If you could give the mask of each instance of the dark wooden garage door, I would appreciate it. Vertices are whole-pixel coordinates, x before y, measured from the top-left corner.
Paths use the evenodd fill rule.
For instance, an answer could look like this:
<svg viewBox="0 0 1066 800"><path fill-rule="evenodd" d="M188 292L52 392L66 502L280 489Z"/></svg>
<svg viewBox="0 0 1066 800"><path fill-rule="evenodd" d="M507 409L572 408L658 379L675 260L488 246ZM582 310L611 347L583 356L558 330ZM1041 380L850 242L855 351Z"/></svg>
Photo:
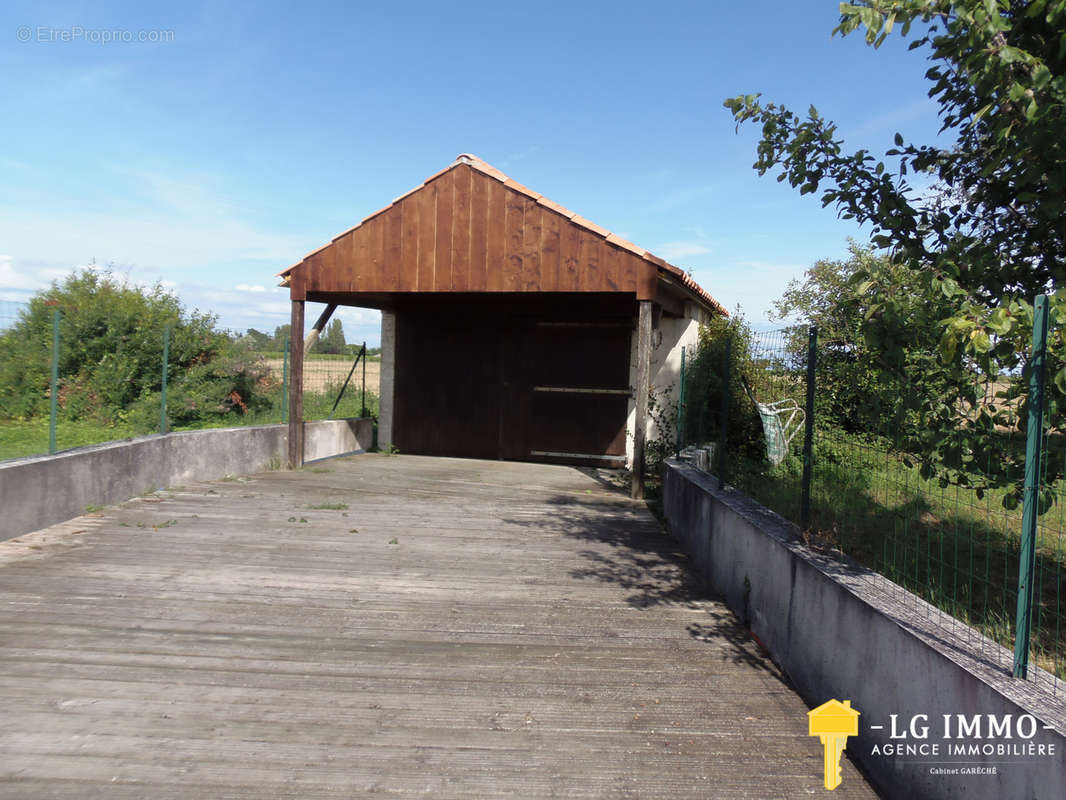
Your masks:
<svg viewBox="0 0 1066 800"><path fill-rule="evenodd" d="M528 423L529 457L539 460L561 460L623 466L626 449L625 428L630 393L629 370L631 327L627 322L573 323L540 322L533 325L531 333L533 354L530 387L530 415Z"/></svg>
<svg viewBox="0 0 1066 800"><path fill-rule="evenodd" d="M631 328L629 322L540 322L531 319L472 316L466 319L422 313L410 313L397 316L394 440L400 452L415 454L553 461L621 466L626 452L625 427L630 391L628 384Z"/></svg>
<svg viewBox="0 0 1066 800"><path fill-rule="evenodd" d="M467 318L421 313L397 314L396 337L396 360L393 439L400 453L494 459L500 457L500 418L503 407L500 341L509 337L507 331L499 331L498 324L479 316Z"/></svg>

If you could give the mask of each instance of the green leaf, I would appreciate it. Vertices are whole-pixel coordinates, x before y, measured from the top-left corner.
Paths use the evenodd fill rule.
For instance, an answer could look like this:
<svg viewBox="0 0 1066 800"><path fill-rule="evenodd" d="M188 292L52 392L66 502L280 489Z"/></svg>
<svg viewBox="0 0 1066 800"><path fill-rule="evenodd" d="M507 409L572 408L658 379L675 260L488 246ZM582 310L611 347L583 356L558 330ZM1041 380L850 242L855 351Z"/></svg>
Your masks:
<svg viewBox="0 0 1066 800"><path fill-rule="evenodd" d="M1061 394L1066 395L1066 367L1064 367L1055 373L1053 380L1055 386Z"/></svg>
<svg viewBox="0 0 1066 800"><path fill-rule="evenodd" d="M970 337L972 346L977 353L986 353L991 349L992 345L991 339L985 330L978 328L971 332Z"/></svg>
<svg viewBox="0 0 1066 800"><path fill-rule="evenodd" d="M998 334L1004 334L1010 331L1011 327L1011 319L1006 309L999 307L991 315L987 323L988 327Z"/></svg>
<svg viewBox="0 0 1066 800"><path fill-rule="evenodd" d="M948 363L954 360L957 349L957 340L950 329L944 331L939 343L939 350L943 362Z"/></svg>

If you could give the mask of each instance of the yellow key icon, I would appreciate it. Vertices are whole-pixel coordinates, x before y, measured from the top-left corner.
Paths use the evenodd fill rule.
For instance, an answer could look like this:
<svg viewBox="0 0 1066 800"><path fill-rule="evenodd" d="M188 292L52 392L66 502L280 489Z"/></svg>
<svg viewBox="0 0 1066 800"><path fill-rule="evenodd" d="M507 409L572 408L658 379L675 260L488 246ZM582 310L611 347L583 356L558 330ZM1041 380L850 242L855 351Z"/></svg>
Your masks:
<svg viewBox="0 0 1066 800"><path fill-rule="evenodd" d="M858 719L860 712L852 708L850 699L842 702L833 699L808 712L809 728L809 735L819 737L824 749L824 785L826 789L832 790L841 784L840 759L848 737L858 735Z"/></svg>

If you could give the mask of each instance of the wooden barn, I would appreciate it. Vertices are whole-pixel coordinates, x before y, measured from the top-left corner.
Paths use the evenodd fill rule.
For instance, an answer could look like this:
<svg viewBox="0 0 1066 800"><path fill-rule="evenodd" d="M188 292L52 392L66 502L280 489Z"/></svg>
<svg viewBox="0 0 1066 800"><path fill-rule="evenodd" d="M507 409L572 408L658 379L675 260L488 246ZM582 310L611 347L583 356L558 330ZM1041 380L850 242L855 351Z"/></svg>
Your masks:
<svg viewBox="0 0 1066 800"><path fill-rule="evenodd" d="M617 467L643 465L645 437L656 430L648 414L649 391L674 402L682 347L696 342L699 322L726 311L684 271L522 185L476 157L467 154L281 273L292 303L291 363L294 376L302 373L305 302L377 308L382 312L379 445L410 454L541 461ZM290 461L294 467L303 461L301 380L290 381ZM634 495L642 493L639 469L635 469Z"/></svg>

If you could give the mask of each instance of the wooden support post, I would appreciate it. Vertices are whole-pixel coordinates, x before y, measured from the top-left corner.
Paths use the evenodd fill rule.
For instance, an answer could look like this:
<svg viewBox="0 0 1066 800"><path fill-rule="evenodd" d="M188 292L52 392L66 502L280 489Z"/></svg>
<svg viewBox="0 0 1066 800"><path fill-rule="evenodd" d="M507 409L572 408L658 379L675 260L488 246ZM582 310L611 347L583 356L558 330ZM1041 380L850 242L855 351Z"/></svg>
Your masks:
<svg viewBox="0 0 1066 800"><path fill-rule="evenodd" d="M632 475L632 497L641 500L644 496L645 445L648 411L653 300L640 300L639 307L637 345L637 366L635 394L634 437Z"/></svg>
<svg viewBox="0 0 1066 800"><path fill-rule="evenodd" d="M329 320L337 308L337 304L328 304L318 318L308 335L304 344L303 351L306 355L311 349L317 341Z"/></svg>
<svg viewBox="0 0 1066 800"><path fill-rule="evenodd" d="M303 464L303 436L304 432L302 403L304 354L303 339L305 302L301 300L293 300L291 304L289 397L288 448L288 461L290 469L299 469Z"/></svg>

